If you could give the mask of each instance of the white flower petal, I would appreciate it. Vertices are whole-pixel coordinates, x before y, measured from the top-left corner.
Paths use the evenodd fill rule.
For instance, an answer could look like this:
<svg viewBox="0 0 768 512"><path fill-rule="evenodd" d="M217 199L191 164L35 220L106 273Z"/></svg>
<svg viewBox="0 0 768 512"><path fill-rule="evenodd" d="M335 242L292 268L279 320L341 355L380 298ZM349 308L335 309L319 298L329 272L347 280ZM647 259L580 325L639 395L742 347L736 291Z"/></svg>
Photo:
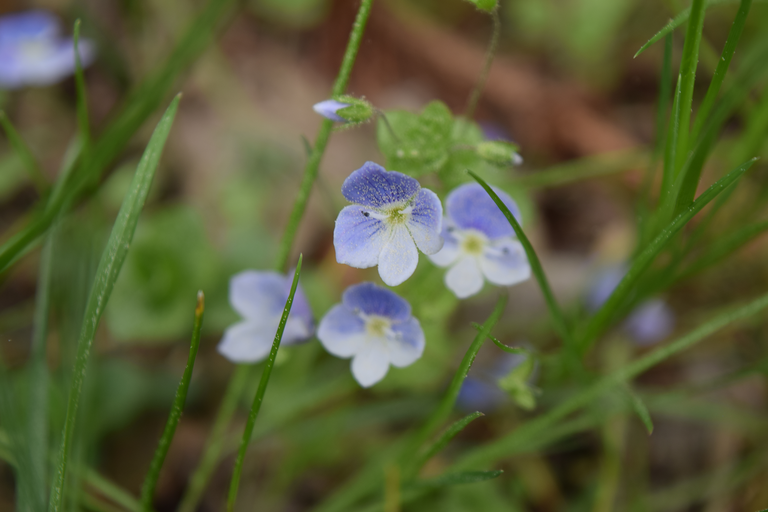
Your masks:
<svg viewBox="0 0 768 512"><path fill-rule="evenodd" d="M451 230L456 229L449 225L446 230L445 224L442 234L444 240L444 244L441 250L434 254L428 255L428 256L433 263L441 267L446 267L456 262L460 254L460 247L458 239L452 234ZM446 218L444 224L448 222Z"/></svg>
<svg viewBox="0 0 768 512"><path fill-rule="evenodd" d="M505 286L513 285L528 279L531 274L531 269L529 264L522 244L516 240L509 240L502 243L494 244L493 248L478 259L480 268L483 274L488 281L494 284Z"/></svg>
<svg viewBox="0 0 768 512"><path fill-rule="evenodd" d="M360 385L367 388L384 378L389 368L389 356L385 342L381 339L369 337L364 347L353 359L351 365L351 369L354 377Z"/></svg>
<svg viewBox="0 0 768 512"><path fill-rule="evenodd" d="M425 345L425 336L418 320L412 317L404 322L392 325L392 329L396 335L396 339L388 339L389 358L392 365L398 367L405 367L410 365L420 358L423 353Z"/></svg>
<svg viewBox="0 0 768 512"><path fill-rule="evenodd" d="M482 288L484 282L482 274L478 266L476 258L472 257L463 257L446 273L445 282L448 288L459 298L466 298L479 292Z"/></svg>
<svg viewBox="0 0 768 512"><path fill-rule="evenodd" d="M378 265L380 275L385 284L391 286L395 286L400 284L409 278L415 270L418 263L418 252L415 244L407 228L403 225L398 225L391 228L391 236L388 242L384 247L379 257Z"/></svg>
<svg viewBox="0 0 768 512"><path fill-rule="evenodd" d="M369 208L357 205L351 205L342 209L336 221L334 232L334 245L338 262L357 268L366 268L374 266L378 263L380 253L390 237L389 230L386 224L370 215Z"/></svg>
<svg viewBox="0 0 768 512"><path fill-rule="evenodd" d="M229 288L229 299L232 306L240 315L255 322L263 323L281 315L288 293L287 286L290 286L290 282L286 283L286 277L274 271L260 271L246 270L231 277Z"/></svg>
<svg viewBox="0 0 768 512"><path fill-rule="evenodd" d="M428 255L437 253L443 246L443 237L441 236L442 220L442 206L439 199L435 193L427 189L421 189L414 200L413 207L407 225L410 232L419 250Z"/></svg>
<svg viewBox="0 0 768 512"><path fill-rule="evenodd" d="M279 318L275 318L273 322L267 323L246 321L235 324L227 329L217 349L221 354L232 362L241 363L253 363L265 359L269 354L279 322Z"/></svg>
<svg viewBox="0 0 768 512"><path fill-rule="evenodd" d="M337 304L321 319L317 332L317 336L321 343L327 351L337 357L346 358L351 357L364 347L366 341L365 330L365 322L359 317L342 304Z"/></svg>

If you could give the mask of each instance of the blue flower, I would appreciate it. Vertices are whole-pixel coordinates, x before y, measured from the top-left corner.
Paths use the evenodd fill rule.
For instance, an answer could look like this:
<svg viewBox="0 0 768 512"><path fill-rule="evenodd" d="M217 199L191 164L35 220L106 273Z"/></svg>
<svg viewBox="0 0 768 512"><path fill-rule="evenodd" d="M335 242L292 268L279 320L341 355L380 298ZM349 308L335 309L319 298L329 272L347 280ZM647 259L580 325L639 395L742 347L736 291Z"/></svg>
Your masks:
<svg viewBox="0 0 768 512"><path fill-rule="evenodd" d="M343 294L341 303L334 306L321 320L318 328L317 337L329 353L342 358L352 358L351 368L354 378L364 387L369 387L383 379L387 372L390 364L396 367L407 367L421 357L425 344L424 333L418 320L411 316L411 307L406 301L390 290L372 283L362 283L349 287Z"/></svg>
<svg viewBox="0 0 768 512"><path fill-rule="evenodd" d="M287 276L272 271L245 271L231 277L229 295L231 306L245 319L227 328L217 350L229 360L238 363L252 363L265 359L269 354L289 293L293 278L292 274ZM291 311L286 324L281 343L283 345L296 344L312 337L314 330L314 323L311 310L300 286L295 293Z"/></svg>
<svg viewBox="0 0 768 512"><path fill-rule="evenodd" d="M0 88L12 89L28 85L48 85L54 83L75 72L75 57L73 39L60 37L58 21L53 15L44 11L28 11L9 15L0 18ZM95 54L95 47L92 41L81 38L79 42L79 52L82 65L87 66L92 62Z"/></svg>
<svg viewBox="0 0 768 512"><path fill-rule="evenodd" d="M531 271L523 246L516 238L512 227L493 201L478 183L460 185L450 193L446 201L446 217L443 224L443 236L445 243L441 251L429 257L433 262L442 267L451 267L445 277L446 284L458 298L465 298L480 292L485 279L496 285L509 286L528 279ZM520 212L515 202L503 191L494 189L516 218L520 221Z"/></svg>
<svg viewBox="0 0 768 512"><path fill-rule="evenodd" d="M318 103L313 106L313 110L324 117L333 121L340 122L346 122L347 120L343 118L336 113L339 110L350 106L350 104L341 102L333 99L329 99Z"/></svg>
<svg viewBox="0 0 768 512"><path fill-rule="evenodd" d="M503 379L509 380L511 374L529 360L529 356L524 354L512 354L504 353L497 356L490 368L484 369L471 368L469 375L462 384L455 406L460 410L467 413L477 411L485 413L491 413L505 403L510 397L519 403L519 395L526 392L531 393L529 385L537 379L537 366L535 362L530 371L522 372L518 379L513 379L514 386L506 391L500 387L499 381ZM509 387L510 382L504 383Z"/></svg>
<svg viewBox="0 0 768 512"><path fill-rule="evenodd" d="M442 206L439 199L432 191L421 188L416 179L394 171L389 172L373 162L366 162L362 167L351 174L342 185L342 192L346 199L356 204L343 208L336 221L334 239L337 261L358 268L366 268L378 265L381 278L389 287L400 284L413 274L418 262L418 249L429 255L437 253L443 247L443 239L440 234L442 223Z"/></svg>
<svg viewBox="0 0 768 512"><path fill-rule="evenodd" d="M674 314L665 301L661 299L650 299L638 305L623 322L622 327L637 345L651 345L667 337L672 333L675 323ZM607 267L601 270L593 280L592 284L586 295L586 304L589 310L593 312L597 311L610 296L621 281L628 270L626 265L619 264Z"/></svg>

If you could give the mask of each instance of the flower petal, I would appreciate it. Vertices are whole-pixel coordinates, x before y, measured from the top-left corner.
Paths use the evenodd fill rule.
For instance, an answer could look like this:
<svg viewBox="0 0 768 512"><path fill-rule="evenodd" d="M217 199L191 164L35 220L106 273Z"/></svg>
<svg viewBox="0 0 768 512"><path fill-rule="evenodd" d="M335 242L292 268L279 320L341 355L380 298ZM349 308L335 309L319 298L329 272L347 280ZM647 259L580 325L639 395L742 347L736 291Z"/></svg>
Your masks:
<svg viewBox="0 0 768 512"><path fill-rule="evenodd" d="M338 262L357 268L367 268L377 265L381 251L389 239L389 231L385 223L372 217L366 215L366 209L354 204L342 209L336 221L334 232L334 245Z"/></svg>
<svg viewBox="0 0 768 512"><path fill-rule="evenodd" d="M446 200L446 208L447 214L456 224L460 229L474 229L483 233L491 239L509 236L514 236L514 231L504 215L485 190L478 183L467 183L456 188L448 196ZM519 222L522 223L520 212L516 204L507 193L494 187L493 189Z"/></svg>
<svg viewBox="0 0 768 512"><path fill-rule="evenodd" d="M351 311L358 310L367 315L376 315L388 318L395 322L401 322L407 320L411 314L411 308L408 302L389 289L377 285L369 282L366 282L351 286L344 291L342 298L343 304Z"/></svg>
<svg viewBox="0 0 768 512"><path fill-rule="evenodd" d="M405 367L410 365L420 358L423 353L425 345L425 337L419 321L412 317L406 321L392 325L392 329L396 335L396 339L388 339L389 360L391 364L397 367Z"/></svg>
<svg viewBox="0 0 768 512"><path fill-rule="evenodd" d="M227 329L217 349L223 356L235 363L253 363L265 359L269 354L280 319L275 317L271 322L259 322L245 321L235 324Z"/></svg>
<svg viewBox="0 0 768 512"><path fill-rule="evenodd" d="M391 233L389 241L383 248L379 257L378 267L380 276L386 285L393 286L397 286L409 278L415 270L418 263L418 252L414 241L405 225L399 225L391 228Z"/></svg>
<svg viewBox="0 0 768 512"><path fill-rule="evenodd" d="M638 345L651 345L669 336L674 328L675 320L673 313L664 300L658 299L653 299L643 303L632 312L624 323L624 327Z"/></svg>
<svg viewBox="0 0 768 512"><path fill-rule="evenodd" d="M344 181L341 191L345 198L351 202L373 208L382 208L391 205L406 204L420 189L419 181L400 172L388 171L373 162L366 162L363 166L355 171Z"/></svg>
<svg viewBox="0 0 768 512"><path fill-rule="evenodd" d="M59 23L57 18L52 14L47 11L41 10L33 10L12 14L0 17L0 45L5 45L18 43L31 40L55 38L59 33Z"/></svg>
<svg viewBox="0 0 768 512"><path fill-rule="evenodd" d="M525 280L529 278L531 274L531 269L526 256L525 251L521 243L516 240L511 240L495 243L482 257L478 258L478 263L483 274L488 281L494 284L505 286L509 286Z"/></svg>
<svg viewBox="0 0 768 512"><path fill-rule="evenodd" d="M478 411L486 413L492 412L500 406L504 402L507 397L505 393L494 384L483 380L471 377L467 377L463 382L456 400L456 407L462 411L467 412Z"/></svg>
<svg viewBox="0 0 768 512"><path fill-rule="evenodd" d="M444 240L444 244L441 250L434 254L428 255L428 256L432 262L441 267L445 267L454 263L460 255L460 245L458 239L454 236L453 232L455 229L451 221L445 218L443 228L441 235Z"/></svg>
<svg viewBox="0 0 768 512"><path fill-rule="evenodd" d="M351 105L331 99L314 104L313 109L315 112L330 120L340 122L346 122L346 120L340 116L336 114L336 111Z"/></svg>
<svg viewBox="0 0 768 512"><path fill-rule="evenodd" d="M369 339L362 350L358 352L353 359L351 365L352 374L360 385L367 388L384 378L389 368L389 359L386 346L382 339Z"/></svg>
<svg viewBox="0 0 768 512"><path fill-rule="evenodd" d="M586 297L586 301L588 309L593 312L600 308L604 302L608 299L625 275L628 269L624 264L616 264L602 269L593 279L589 290Z"/></svg>
<svg viewBox="0 0 768 512"><path fill-rule="evenodd" d="M354 313L344 304L336 304L322 319L318 327L317 336L321 343L327 351L337 357L348 358L356 354L365 345L365 323L360 316Z"/></svg>
<svg viewBox="0 0 768 512"><path fill-rule="evenodd" d="M286 277L276 272L270 271L258 271L248 270L235 275L230 279L229 294L229 299L232 306L240 315L249 320L271 319L281 315L288 296L290 284L286 287Z"/></svg>
<svg viewBox="0 0 768 512"><path fill-rule="evenodd" d="M478 293L482 288L484 282L483 277L475 257L463 257L446 273L445 282L448 288L459 298L463 299Z"/></svg>
<svg viewBox="0 0 768 512"><path fill-rule="evenodd" d="M435 193L427 189L421 189L418 193L413 203L413 209L407 224L409 230L418 248L424 253L428 255L437 253L443 247L443 239L440 233L442 228L442 206L439 199Z"/></svg>

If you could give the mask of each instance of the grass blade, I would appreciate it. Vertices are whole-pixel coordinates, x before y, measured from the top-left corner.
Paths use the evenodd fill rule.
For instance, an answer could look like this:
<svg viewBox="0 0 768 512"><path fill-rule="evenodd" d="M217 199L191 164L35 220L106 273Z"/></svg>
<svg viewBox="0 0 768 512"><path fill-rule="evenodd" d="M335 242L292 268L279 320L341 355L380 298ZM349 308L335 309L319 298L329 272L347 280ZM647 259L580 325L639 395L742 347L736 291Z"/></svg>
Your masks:
<svg viewBox="0 0 768 512"><path fill-rule="evenodd" d="M629 399L633 410L638 416L643 423L649 435L653 433L654 428L650 414L647 408L639 396L627 385L625 389Z"/></svg>
<svg viewBox="0 0 768 512"><path fill-rule="evenodd" d="M701 131L708 116L713 107L734 54L739 41L751 6L752 0L741 0L740 5L735 18L731 27L719 61L716 68L705 97L700 106L691 132L692 139L696 139Z"/></svg>
<svg viewBox="0 0 768 512"><path fill-rule="evenodd" d="M542 431L547 430L572 413L582 408L591 406L598 397L620 385L630 381L647 370L695 345L715 332L732 323L751 316L768 308L768 293L741 307L729 310L718 315L681 337L659 348L601 379L587 388L577 393L546 413L524 424L508 435L474 450L467 454L456 464L456 468L470 468L492 463L525 446L536 441Z"/></svg>
<svg viewBox="0 0 768 512"><path fill-rule="evenodd" d="M263 399L280 345L283 334L292 305L295 293L298 285L301 269L303 256L300 254L290 291L272 346L270 353L267 359L249 415L244 432L235 464L228 495L227 506L227 512L233 512L236 499L245 456L253 430Z"/></svg>
<svg viewBox="0 0 768 512"><path fill-rule="evenodd" d="M139 163L130 188L124 200L103 253L89 297L77 346L77 353L70 390L56 474L53 482L49 505L49 512L59 512L63 506L64 490L76 419L91 347L93 342L98 324L128 251L141 212L180 101L180 95L177 95L168 108L156 128Z"/></svg>
<svg viewBox="0 0 768 512"><path fill-rule="evenodd" d="M496 478L505 472L501 470L493 471L464 471L442 475L438 477L426 480L421 480L408 484L407 487L412 488L427 488L436 489L451 486L481 482Z"/></svg>
<svg viewBox="0 0 768 512"><path fill-rule="evenodd" d="M21 160L39 194L42 195L48 190L49 183L32 153L29 147L16 130L4 111L0 109L0 121L8 139L10 144Z"/></svg>
<svg viewBox="0 0 768 512"><path fill-rule="evenodd" d="M141 501L143 509L148 511L152 510L152 502L158 478L183 410L200 341L204 309L204 292L199 291L197 297L197 305L195 309L193 331L188 359L183 375L178 387L170 414L144 482L141 494Z"/></svg>
<svg viewBox="0 0 768 512"><path fill-rule="evenodd" d="M641 276L672 237L676 233L707 204L715 198L721 192L737 180L751 167L756 159L752 159L737 168L719 180L703 193L680 214L634 259L630 269L608 299L590 320L579 340L578 344L579 350L582 355L588 350L597 337L614 319L615 314L627 297Z"/></svg>
<svg viewBox="0 0 768 512"><path fill-rule="evenodd" d="M486 191L505 216L515 232L525 251L533 273L537 280L543 294L556 330L563 340L567 347L573 347L573 338L569 329L563 313L552 291L545 274L542 266L531 244L517 220L512 214L504 203L486 182L472 171L468 172Z"/></svg>
<svg viewBox="0 0 768 512"><path fill-rule="evenodd" d="M696 71L698 63L700 42L702 37L705 8L705 0L693 0L691 7L691 12L688 23L680 67L679 81L680 85L680 103L677 111L679 128L675 153L675 176L682 167L687 157L689 142L689 131Z"/></svg>
<svg viewBox="0 0 768 512"><path fill-rule="evenodd" d="M91 138L86 89L84 74L80 57L79 47L81 20L79 19L75 21L73 33L75 60L76 67L75 70L75 76L77 103L76 107L79 132L85 147L89 147Z"/></svg>
<svg viewBox="0 0 768 512"><path fill-rule="evenodd" d="M506 345L490 334L488 334L488 338L500 349L505 352L512 354L518 355L523 354L528 354L528 350L523 348L517 347L511 347ZM482 326L472 321L472 326L479 331L482 329Z"/></svg>
<svg viewBox="0 0 768 512"><path fill-rule="evenodd" d="M445 448L449 442L471 422L480 417L485 415L479 411L468 415L449 426L440 436L436 441L422 450L422 454L415 460L410 470L410 474L417 474L423 465L430 459Z"/></svg>
<svg viewBox="0 0 768 512"><path fill-rule="evenodd" d="M686 279L718 263L726 258L758 236L768 230L768 221L763 221L745 226L720 238L700 256L684 268L676 278L676 280Z"/></svg>

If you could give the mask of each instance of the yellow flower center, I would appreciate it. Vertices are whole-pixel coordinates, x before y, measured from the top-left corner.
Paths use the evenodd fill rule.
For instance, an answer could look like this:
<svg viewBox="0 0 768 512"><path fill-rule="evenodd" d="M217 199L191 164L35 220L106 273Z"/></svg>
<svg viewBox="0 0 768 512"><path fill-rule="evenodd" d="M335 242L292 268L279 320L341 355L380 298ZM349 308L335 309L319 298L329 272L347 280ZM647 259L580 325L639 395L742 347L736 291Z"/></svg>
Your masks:
<svg viewBox="0 0 768 512"><path fill-rule="evenodd" d="M465 237L461 242L461 246L462 250L466 253L474 256L478 256L482 255L484 247L486 243L484 239L476 234L472 233L468 233Z"/></svg>
<svg viewBox="0 0 768 512"><path fill-rule="evenodd" d="M370 316L367 320L366 327L367 331L371 336L380 337L385 337L390 327L390 321L386 318L375 316Z"/></svg>

